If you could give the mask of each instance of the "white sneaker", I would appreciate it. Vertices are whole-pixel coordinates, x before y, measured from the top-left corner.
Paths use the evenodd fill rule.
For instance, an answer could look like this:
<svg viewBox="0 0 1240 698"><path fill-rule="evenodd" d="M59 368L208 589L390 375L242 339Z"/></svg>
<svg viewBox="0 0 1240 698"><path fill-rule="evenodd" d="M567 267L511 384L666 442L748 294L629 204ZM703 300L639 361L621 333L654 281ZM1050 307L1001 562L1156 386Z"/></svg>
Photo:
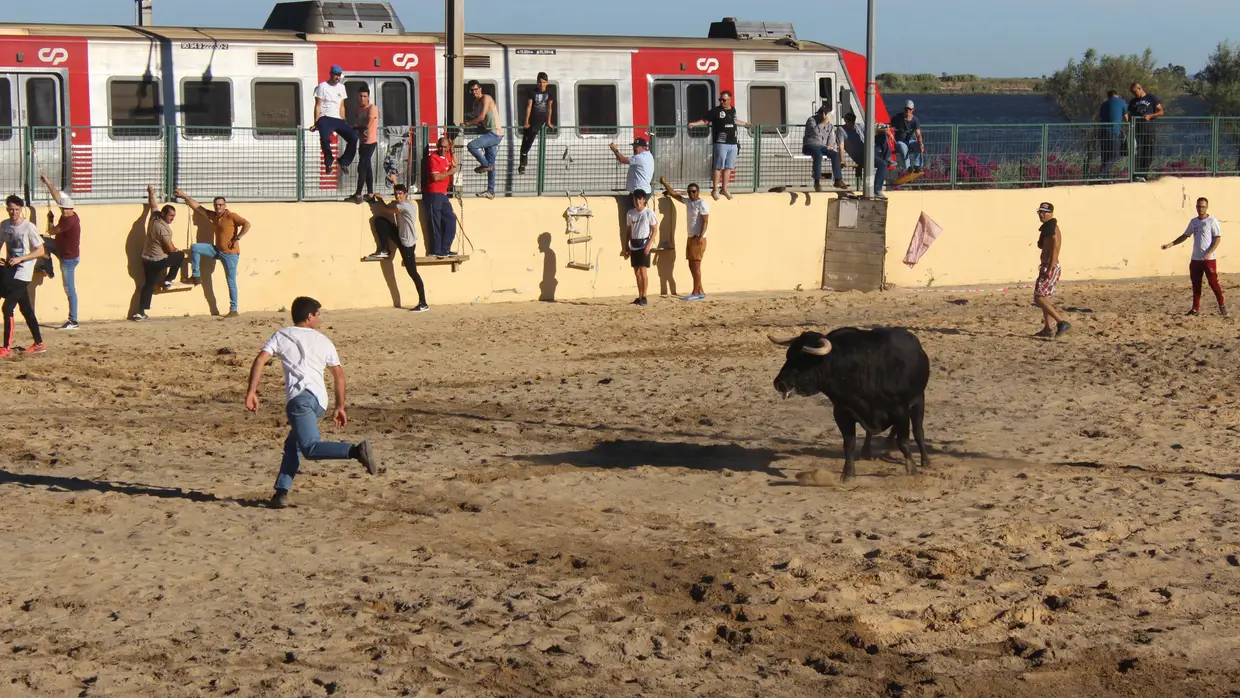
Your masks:
<svg viewBox="0 0 1240 698"><path fill-rule="evenodd" d="M78 323L71 321L67 321L56 329L61 330L75 330L79 329Z"/></svg>
<svg viewBox="0 0 1240 698"><path fill-rule="evenodd" d="M148 318L144 313L140 312L136 313L129 318L132 321L139 322L144 321Z"/></svg>

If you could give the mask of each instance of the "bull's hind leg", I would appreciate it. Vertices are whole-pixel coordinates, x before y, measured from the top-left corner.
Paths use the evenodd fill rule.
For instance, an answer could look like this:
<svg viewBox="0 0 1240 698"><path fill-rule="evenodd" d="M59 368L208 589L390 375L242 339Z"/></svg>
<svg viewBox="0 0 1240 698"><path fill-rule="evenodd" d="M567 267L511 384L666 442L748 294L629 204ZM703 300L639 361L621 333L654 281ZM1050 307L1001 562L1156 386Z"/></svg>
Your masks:
<svg viewBox="0 0 1240 698"><path fill-rule="evenodd" d="M908 412L898 412L894 415L895 421L893 428L892 434L900 451L904 457L905 463L906 475L916 475L916 469L908 443L909 429L909 422L910 420Z"/></svg>
<svg viewBox="0 0 1240 698"><path fill-rule="evenodd" d="M842 434L845 457L845 463L841 478L841 482L848 483L855 479L855 471L854 454L856 447L856 423L852 416L844 413L837 409L834 414L837 425Z"/></svg>
<svg viewBox="0 0 1240 698"><path fill-rule="evenodd" d="M868 428L865 432L865 436L861 451L860 458L864 460L873 460L873 457L871 449L871 439L872 435Z"/></svg>
<svg viewBox="0 0 1240 698"><path fill-rule="evenodd" d="M918 446L921 460L921 467L928 467L930 462L927 449L925 444L923 426L925 407L923 394L911 407L911 418L913 435Z"/></svg>

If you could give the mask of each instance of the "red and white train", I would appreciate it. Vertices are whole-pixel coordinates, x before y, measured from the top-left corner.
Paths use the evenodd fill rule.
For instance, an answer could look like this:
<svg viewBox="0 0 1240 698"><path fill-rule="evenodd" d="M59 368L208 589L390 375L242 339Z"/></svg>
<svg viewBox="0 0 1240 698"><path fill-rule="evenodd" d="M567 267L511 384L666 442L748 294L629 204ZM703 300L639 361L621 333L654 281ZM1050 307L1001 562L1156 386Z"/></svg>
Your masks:
<svg viewBox="0 0 1240 698"><path fill-rule="evenodd" d="M198 196L223 195L249 199L337 198L353 185L321 175L317 136L304 132L313 117L313 91L332 65L342 65L351 97L365 84L380 109L383 134L379 162L390 149L406 178L416 170L417 154L408 142L409 126L445 124L445 34L407 32L386 2L299 2L277 4L264 29L219 29L151 26L41 25L0 24L0 190L22 192L44 172L81 199L141 199L147 183L173 183ZM739 118L756 124L802 123L822 103L832 104L834 120L851 110L863 117L865 58L853 52L796 38L791 25L726 20L712 24L708 38L466 34L463 80L479 80L511 123L519 125L537 72L549 73L555 100L554 125L546 140L544 191L607 190L623 187L624 171L615 164L605 144L632 140L631 125L683 125L701 116L725 89L734 93ZM709 178L708 135L699 129L658 130L658 169L675 181ZM761 153L763 173L809 169L800 156L800 133L774 130L768 133L743 133L742 153ZM520 132L513 128L500 148L501 189L514 193L534 192L538 176L514 173ZM743 158L737 173L739 191L752 183L754 165ZM464 168L463 187L481 186L481 177ZM888 120L880 98L877 119Z"/></svg>

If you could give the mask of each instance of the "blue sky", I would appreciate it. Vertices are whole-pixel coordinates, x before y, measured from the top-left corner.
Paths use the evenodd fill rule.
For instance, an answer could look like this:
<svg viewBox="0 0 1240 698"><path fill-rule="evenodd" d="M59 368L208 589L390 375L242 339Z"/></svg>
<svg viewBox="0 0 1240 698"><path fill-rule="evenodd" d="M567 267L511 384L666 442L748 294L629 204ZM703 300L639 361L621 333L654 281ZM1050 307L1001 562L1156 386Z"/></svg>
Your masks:
<svg viewBox="0 0 1240 698"><path fill-rule="evenodd" d="M1151 46L1160 64L1175 63L1186 66L1191 74L1201 68L1219 40L1240 40L1240 0L1091 0L878 0L878 70L882 72L972 73L987 76L1037 76L1050 73L1091 46L1104 53L1138 53ZM710 22L727 15L750 20L793 21L799 37L864 52L866 0L786 0L764 4L750 0L716 0L705 2L668 2L664 0L466 0L466 30L480 32L555 33L705 36ZM6 22L57 22L132 24L132 0L0 0L0 19ZM274 0L154 0L157 25L262 27ZM443 25L442 0L394 0L393 4L408 30L440 31Z"/></svg>

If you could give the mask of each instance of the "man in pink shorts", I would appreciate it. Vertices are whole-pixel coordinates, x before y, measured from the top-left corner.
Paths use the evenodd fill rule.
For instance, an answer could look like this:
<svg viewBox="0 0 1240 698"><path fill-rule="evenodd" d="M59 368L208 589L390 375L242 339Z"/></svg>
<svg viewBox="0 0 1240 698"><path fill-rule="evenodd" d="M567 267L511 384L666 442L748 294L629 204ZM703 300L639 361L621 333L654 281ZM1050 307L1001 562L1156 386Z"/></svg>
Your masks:
<svg viewBox="0 0 1240 698"><path fill-rule="evenodd" d="M1044 318L1044 328L1034 336L1053 339L1064 334L1070 329L1070 325L1052 303L1051 298L1055 293L1061 274L1059 255L1062 237L1054 213L1054 208L1051 203L1042 202L1036 212L1041 222L1038 246L1041 251L1038 277L1034 287L1034 303L1042 310Z"/></svg>

